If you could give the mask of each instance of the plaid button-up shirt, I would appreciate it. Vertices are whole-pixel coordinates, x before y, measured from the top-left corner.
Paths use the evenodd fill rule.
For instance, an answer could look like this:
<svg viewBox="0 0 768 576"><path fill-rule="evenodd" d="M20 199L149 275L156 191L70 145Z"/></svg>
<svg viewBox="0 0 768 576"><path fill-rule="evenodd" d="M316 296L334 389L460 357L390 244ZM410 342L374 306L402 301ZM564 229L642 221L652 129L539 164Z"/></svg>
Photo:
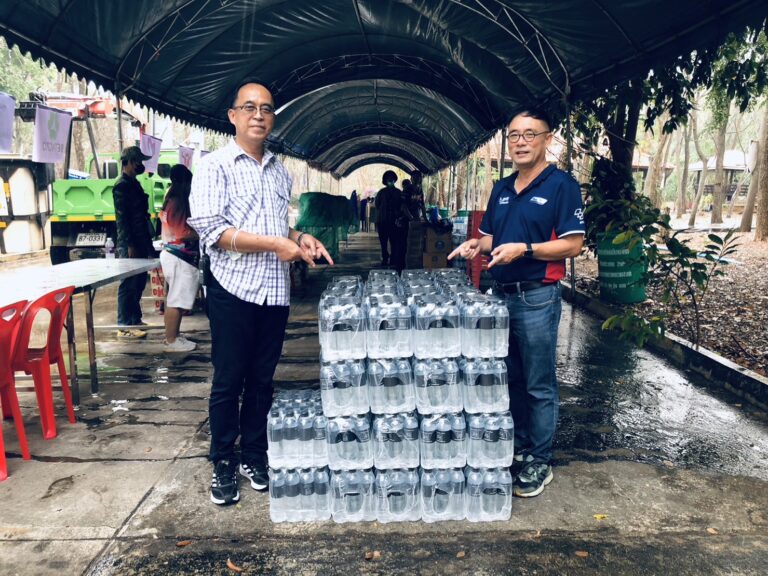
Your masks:
<svg viewBox="0 0 768 576"><path fill-rule="evenodd" d="M191 188L190 203L191 216L188 222L197 232L210 257L212 273L223 288L240 299L251 303L285 306L289 305L289 263L279 261L274 252L244 253L233 259L232 253L215 245L224 231L232 227L254 234L287 237L289 232L288 219L288 207L293 180L285 168L272 153L265 151L261 164L244 152L233 139L227 146L203 157L196 166Z"/></svg>

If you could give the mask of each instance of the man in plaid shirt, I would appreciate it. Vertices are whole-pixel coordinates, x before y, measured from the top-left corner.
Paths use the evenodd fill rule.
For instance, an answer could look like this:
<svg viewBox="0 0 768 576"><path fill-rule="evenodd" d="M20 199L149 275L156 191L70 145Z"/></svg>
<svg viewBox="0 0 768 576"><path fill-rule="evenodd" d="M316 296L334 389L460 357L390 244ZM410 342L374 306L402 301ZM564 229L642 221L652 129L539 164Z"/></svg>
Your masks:
<svg viewBox="0 0 768 576"><path fill-rule="evenodd" d="M214 466L210 497L215 504L232 504L239 500L237 472L248 478L256 491L268 488L266 423L272 400L272 380L281 352L289 310L289 262L302 260L311 266L321 257L334 264L324 245L310 235L288 227L288 209L292 180L286 169L264 144L274 125L275 108L272 96L267 87L254 83L245 83L239 87L228 112L228 118L235 128L235 137L227 146L201 158L192 181L189 224L197 231L210 259L212 278L207 294L212 343L213 378L209 404L211 439L210 457ZM240 435L240 458L235 451L235 443Z"/></svg>

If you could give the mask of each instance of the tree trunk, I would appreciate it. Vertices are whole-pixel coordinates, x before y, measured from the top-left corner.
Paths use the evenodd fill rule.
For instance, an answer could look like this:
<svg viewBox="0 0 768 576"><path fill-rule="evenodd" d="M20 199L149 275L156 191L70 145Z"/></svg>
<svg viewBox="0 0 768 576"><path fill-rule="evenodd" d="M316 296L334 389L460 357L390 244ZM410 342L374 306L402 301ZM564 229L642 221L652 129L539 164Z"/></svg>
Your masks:
<svg viewBox="0 0 768 576"><path fill-rule="evenodd" d="M707 158L700 146L697 125L697 116L695 112L691 117L691 124L694 144L698 155L703 164L703 167L700 176L698 190L694 199L688 223L688 227L694 227L696 216L701 198L702 198L708 170Z"/></svg>
<svg viewBox="0 0 768 576"><path fill-rule="evenodd" d="M455 188L456 192L456 210L462 210L465 206L465 195L467 187L467 162L465 160L459 162L456 172L456 184Z"/></svg>
<svg viewBox="0 0 768 576"><path fill-rule="evenodd" d="M664 161L668 144L671 139L671 135L662 131L657 151L650 164L643 193L651 199L654 207L661 208L661 196L660 189L661 177L664 167ZM660 119L660 124L662 128L669 115L665 112Z"/></svg>
<svg viewBox="0 0 768 576"><path fill-rule="evenodd" d="M768 104L764 104L765 110L762 126L757 163L758 169L753 177L758 181L757 192L757 219L755 231L755 241L764 241L768 240Z"/></svg>
<svg viewBox="0 0 768 576"><path fill-rule="evenodd" d="M485 168L484 177L484 184L483 191L479 205L481 210L485 210L490 197L493 185L492 158L492 145L491 147L492 140L491 140L485 144L485 151L484 164Z"/></svg>
<svg viewBox="0 0 768 576"><path fill-rule="evenodd" d="M623 98L619 101L613 120L606 126L607 130L612 160L621 168L627 181L632 182L632 161L642 101L642 90L640 85L631 83L632 90L624 94Z"/></svg>
<svg viewBox="0 0 768 576"><path fill-rule="evenodd" d="M726 190L724 166L724 159L726 143L727 127L728 123L726 119L718 128L715 139L716 153L716 157L715 180L713 196L713 206L711 219L711 223L722 223L722 208L726 198Z"/></svg>
<svg viewBox="0 0 768 576"><path fill-rule="evenodd" d="M759 161L755 167L751 175L751 179L746 200L744 214L743 212L739 232L750 232L752 229L752 222L759 180ZM761 149L759 141L754 141L751 145L755 145L755 156L758 157ZM765 116L762 123L766 122ZM768 116L768 107L766 113Z"/></svg>
<svg viewBox="0 0 768 576"><path fill-rule="evenodd" d="M683 218L686 209L687 199L688 171L688 166L690 159L690 127L686 125L682 136L683 140L683 168L681 172L678 189L678 196L676 206L676 218Z"/></svg>

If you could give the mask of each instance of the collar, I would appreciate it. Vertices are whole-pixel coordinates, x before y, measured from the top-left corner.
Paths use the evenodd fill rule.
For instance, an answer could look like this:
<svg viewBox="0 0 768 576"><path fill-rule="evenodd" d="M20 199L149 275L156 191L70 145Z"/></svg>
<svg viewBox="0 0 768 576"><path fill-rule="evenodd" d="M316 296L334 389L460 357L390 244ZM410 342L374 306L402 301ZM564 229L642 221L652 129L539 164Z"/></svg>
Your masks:
<svg viewBox="0 0 768 576"><path fill-rule="evenodd" d="M556 169L555 165L550 164L531 182L518 194L514 188L514 184L520 172L518 171L509 176L509 180L507 183L507 187L514 196L520 197L526 194L538 186L552 174Z"/></svg>
<svg viewBox="0 0 768 576"><path fill-rule="evenodd" d="M244 156L256 160L244 151L242 147L239 146L234 138L232 138L225 148L227 156L231 159L233 163L239 158ZM267 166L274 156L274 154L265 147L263 156L260 165L263 167Z"/></svg>

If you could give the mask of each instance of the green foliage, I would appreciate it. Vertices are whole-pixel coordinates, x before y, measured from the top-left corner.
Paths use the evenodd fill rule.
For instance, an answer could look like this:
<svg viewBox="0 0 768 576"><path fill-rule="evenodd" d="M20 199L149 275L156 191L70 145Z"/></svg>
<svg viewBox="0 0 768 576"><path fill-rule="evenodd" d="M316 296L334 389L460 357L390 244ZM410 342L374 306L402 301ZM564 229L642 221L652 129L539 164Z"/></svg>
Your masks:
<svg viewBox="0 0 768 576"><path fill-rule="evenodd" d="M737 251L738 243L734 230L729 230L723 238L713 233L708 236L709 243L700 251L690 248L688 239L680 239L678 231L666 240L666 250L662 250L655 242L646 246L646 256L650 265L646 277L649 286L656 288L662 302L667 308L676 310L685 330L687 339L697 347L701 338L701 310L712 279L724 274L722 264ZM621 329L621 338L630 339L642 346L649 340L662 336L666 328L667 313L655 314L648 320L638 315L634 308L627 308L623 314L611 316L603 324L603 329Z"/></svg>
<svg viewBox="0 0 768 576"><path fill-rule="evenodd" d="M606 233L619 233L613 243L622 244L628 241L630 250L638 243L648 244L662 229L669 229L669 216L661 214L648 197L636 195L633 180L627 180L625 171L606 158L599 157L595 160L591 181L584 186L586 207L584 213L587 229L585 240L588 249L595 251L599 235Z"/></svg>

